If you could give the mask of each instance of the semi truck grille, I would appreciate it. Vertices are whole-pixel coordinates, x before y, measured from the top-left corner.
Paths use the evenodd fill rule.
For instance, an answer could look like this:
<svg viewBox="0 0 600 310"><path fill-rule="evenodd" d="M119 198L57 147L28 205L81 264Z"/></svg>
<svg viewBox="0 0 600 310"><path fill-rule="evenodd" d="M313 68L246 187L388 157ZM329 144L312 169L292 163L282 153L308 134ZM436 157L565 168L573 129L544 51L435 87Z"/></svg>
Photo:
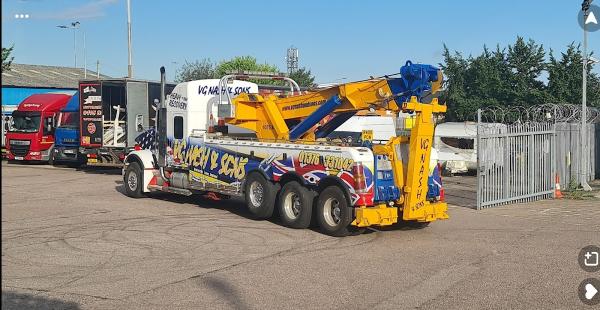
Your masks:
<svg viewBox="0 0 600 310"><path fill-rule="evenodd" d="M28 145L21 145L11 144L10 146L10 150L13 155L16 156L26 156L30 148L30 146Z"/></svg>
<svg viewBox="0 0 600 310"><path fill-rule="evenodd" d="M65 138L61 140L64 145L79 145L78 141L77 139Z"/></svg>

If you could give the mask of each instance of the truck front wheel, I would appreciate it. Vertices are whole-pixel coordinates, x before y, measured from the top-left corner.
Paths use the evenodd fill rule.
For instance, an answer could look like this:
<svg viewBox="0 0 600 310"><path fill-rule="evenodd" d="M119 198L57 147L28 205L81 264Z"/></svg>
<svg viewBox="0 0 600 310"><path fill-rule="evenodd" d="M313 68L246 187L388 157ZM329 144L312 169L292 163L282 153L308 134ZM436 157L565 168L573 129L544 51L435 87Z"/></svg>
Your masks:
<svg viewBox="0 0 600 310"><path fill-rule="evenodd" d="M306 228L310 225L312 214L313 203L315 195L314 192L303 186L299 183L295 181L291 181L284 185L279 195L278 204L279 214L284 225L293 228Z"/></svg>
<svg viewBox="0 0 600 310"><path fill-rule="evenodd" d="M245 198L248 209L255 219L265 219L271 217L274 209L275 200L277 193L277 187L269 181L260 173L251 173L247 178L245 182Z"/></svg>
<svg viewBox="0 0 600 310"><path fill-rule="evenodd" d="M131 162L127 167L124 175L124 182L126 193L129 197L136 198L140 198L144 197L142 189L143 178L142 177L142 171L139 164L135 162Z"/></svg>
<svg viewBox="0 0 600 310"><path fill-rule="evenodd" d="M49 151L48 159L48 163L49 165L53 165L55 164L54 155L54 149L51 148Z"/></svg>
<svg viewBox="0 0 600 310"><path fill-rule="evenodd" d="M322 231L329 235L339 237L349 235L351 232L350 224L352 220L352 210L342 190L337 186L329 186L320 193L317 201L316 212L317 221Z"/></svg>

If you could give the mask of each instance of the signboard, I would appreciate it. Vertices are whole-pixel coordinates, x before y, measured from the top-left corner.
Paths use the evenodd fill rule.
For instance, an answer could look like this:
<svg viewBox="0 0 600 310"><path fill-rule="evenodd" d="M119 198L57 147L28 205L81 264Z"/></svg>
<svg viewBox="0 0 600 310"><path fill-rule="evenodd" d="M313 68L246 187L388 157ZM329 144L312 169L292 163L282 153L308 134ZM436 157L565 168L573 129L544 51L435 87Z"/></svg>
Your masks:
<svg viewBox="0 0 600 310"><path fill-rule="evenodd" d="M372 142L373 138L373 130L362 130L361 137L361 141L362 139L363 143L365 142Z"/></svg>
<svg viewBox="0 0 600 310"><path fill-rule="evenodd" d="M98 82L92 84L80 84L79 88L80 94L80 114L81 120L80 124L81 146L102 146L103 130L103 122L102 103L101 86Z"/></svg>

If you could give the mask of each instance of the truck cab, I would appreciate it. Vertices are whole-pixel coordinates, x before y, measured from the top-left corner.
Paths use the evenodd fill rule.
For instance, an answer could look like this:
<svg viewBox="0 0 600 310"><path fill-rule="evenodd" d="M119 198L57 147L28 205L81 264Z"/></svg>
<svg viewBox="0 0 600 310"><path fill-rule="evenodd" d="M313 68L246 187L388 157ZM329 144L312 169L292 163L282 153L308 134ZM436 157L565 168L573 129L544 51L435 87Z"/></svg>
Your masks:
<svg viewBox="0 0 600 310"><path fill-rule="evenodd" d="M12 160L37 161L52 161L51 153L53 150L55 139L55 129L58 113L65 107L72 96L64 94L34 94L25 99L12 114L12 121L8 132L6 135L7 159Z"/></svg>
<svg viewBox="0 0 600 310"><path fill-rule="evenodd" d="M85 163L85 159L79 152L79 117L79 95L77 92L69 101L64 109L61 110L58 116L57 123L57 127L55 133L55 144L52 156L53 156L54 163L65 163L78 166Z"/></svg>

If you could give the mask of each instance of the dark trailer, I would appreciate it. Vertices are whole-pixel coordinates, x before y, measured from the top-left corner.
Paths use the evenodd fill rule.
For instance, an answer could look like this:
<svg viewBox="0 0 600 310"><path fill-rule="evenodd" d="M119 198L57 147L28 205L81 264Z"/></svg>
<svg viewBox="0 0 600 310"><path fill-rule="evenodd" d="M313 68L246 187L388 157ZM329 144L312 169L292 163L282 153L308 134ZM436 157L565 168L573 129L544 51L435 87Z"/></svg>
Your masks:
<svg viewBox="0 0 600 310"><path fill-rule="evenodd" d="M94 166L121 166L125 157L135 146L135 138L146 130L155 125L156 115L156 103L160 97L160 82L122 78L120 79L87 79L79 82L81 116L80 125L80 150L87 158L88 165ZM166 84L166 94L170 93L176 84Z"/></svg>

